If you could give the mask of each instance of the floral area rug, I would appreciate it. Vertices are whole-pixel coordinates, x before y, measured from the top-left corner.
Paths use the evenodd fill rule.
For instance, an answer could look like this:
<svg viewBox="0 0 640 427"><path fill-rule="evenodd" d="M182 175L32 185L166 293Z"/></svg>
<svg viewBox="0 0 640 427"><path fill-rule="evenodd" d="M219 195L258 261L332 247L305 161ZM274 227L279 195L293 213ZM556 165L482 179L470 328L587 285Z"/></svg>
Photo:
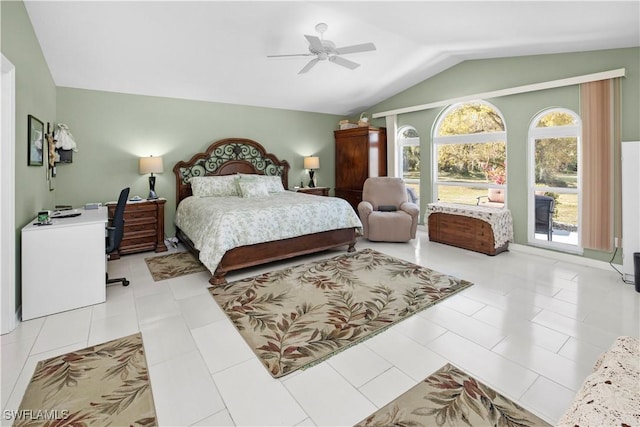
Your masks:
<svg viewBox="0 0 640 427"><path fill-rule="evenodd" d="M16 416L14 426L112 426L156 426L157 422L141 334L137 333L132 335L38 362Z"/></svg>
<svg viewBox="0 0 640 427"><path fill-rule="evenodd" d="M271 272L212 288L210 292L272 375L277 378L325 359L337 352L357 343L471 285L471 283L368 249L323 260Z"/></svg>
<svg viewBox="0 0 640 427"><path fill-rule="evenodd" d="M175 253L147 258L144 259L154 280L159 281L199 272L206 271L206 267L189 252L179 252Z"/></svg>
<svg viewBox="0 0 640 427"><path fill-rule="evenodd" d="M454 366L448 364L406 392L359 423L356 427L383 426L463 426L476 427L480 426L539 427L551 425Z"/></svg>

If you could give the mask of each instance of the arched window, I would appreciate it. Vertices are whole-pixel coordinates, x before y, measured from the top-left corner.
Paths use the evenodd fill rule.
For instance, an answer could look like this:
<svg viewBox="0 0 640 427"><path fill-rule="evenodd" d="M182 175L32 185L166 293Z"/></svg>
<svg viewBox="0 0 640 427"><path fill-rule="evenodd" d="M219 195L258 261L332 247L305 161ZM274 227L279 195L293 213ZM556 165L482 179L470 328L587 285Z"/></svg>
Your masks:
<svg viewBox="0 0 640 427"><path fill-rule="evenodd" d="M397 169L398 177L403 178L408 189L409 200L419 205L420 185L420 169L421 165L420 152L420 138L415 128L411 126L403 126L398 129L396 141L397 143Z"/></svg>
<svg viewBox="0 0 640 427"><path fill-rule="evenodd" d="M580 180L581 122L579 116L571 110L556 108L543 110L533 119L529 129L528 171L529 187L528 220L529 242L537 245L548 246L575 251L580 251L580 214L581 184Z"/></svg>
<svg viewBox="0 0 640 427"><path fill-rule="evenodd" d="M503 209L506 203L507 175L506 152L506 131L503 117L496 107L484 101L474 101L452 105L443 111L434 128L433 200L452 203L481 204Z"/></svg>

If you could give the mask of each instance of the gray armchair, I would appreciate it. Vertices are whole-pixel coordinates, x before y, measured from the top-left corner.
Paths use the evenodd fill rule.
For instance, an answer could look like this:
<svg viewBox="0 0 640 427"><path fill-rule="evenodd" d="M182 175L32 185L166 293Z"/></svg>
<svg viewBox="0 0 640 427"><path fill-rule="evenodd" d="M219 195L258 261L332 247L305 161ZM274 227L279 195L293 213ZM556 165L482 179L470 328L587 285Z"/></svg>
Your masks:
<svg viewBox="0 0 640 427"><path fill-rule="evenodd" d="M371 241L406 242L415 238L419 213L418 205L408 201L406 186L401 178L383 177L376 177L366 179L363 188L362 201L358 206L358 213L363 224L363 231L364 237Z"/></svg>

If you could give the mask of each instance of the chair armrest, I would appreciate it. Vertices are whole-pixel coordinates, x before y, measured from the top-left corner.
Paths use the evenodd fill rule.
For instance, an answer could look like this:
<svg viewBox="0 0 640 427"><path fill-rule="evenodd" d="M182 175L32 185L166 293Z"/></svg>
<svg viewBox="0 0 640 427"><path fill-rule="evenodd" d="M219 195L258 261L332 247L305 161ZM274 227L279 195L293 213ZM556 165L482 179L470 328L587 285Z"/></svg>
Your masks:
<svg viewBox="0 0 640 427"><path fill-rule="evenodd" d="M417 217L419 214L419 208L415 203L411 202L403 202L399 207L399 209L409 214L409 215Z"/></svg>
<svg viewBox="0 0 640 427"><path fill-rule="evenodd" d="M370 202L366 201L361 201L358 205L358 214L362 223L363 227L362 231L363 233L363 237L368 238L369 234L369 229L368 218L373 211L373 206Z"/></svg>
<svg viewBox="0 0 640 427"><path fill-rule="evenodd" d="M400 210L408 214L412 218L412 223L410 232L411 238L415 238L416 234L418 220L419 214L419 207L415 203L409 202L403 202L400 206Z"/></svg>
<svg viewBox="0 0 640 427"><path fill-rule="evenodd" d="M358 205L358 212L361 216L363 215L368 216L372 211L373 213L373 206L370 202L366 201L361 201Z"/></svg>

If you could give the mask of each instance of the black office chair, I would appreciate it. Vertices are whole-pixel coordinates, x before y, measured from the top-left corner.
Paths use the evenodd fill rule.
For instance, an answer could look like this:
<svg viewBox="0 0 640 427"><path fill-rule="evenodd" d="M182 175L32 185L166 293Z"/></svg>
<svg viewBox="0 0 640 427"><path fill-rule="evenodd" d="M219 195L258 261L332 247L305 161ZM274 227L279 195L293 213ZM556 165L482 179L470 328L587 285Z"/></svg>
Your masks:
<svg viewBox="0 0 640 427"><path fill-rule="evenodd" d="M118 200L113 218L111 220L111 225L107 227L106 246L106 251L107 255L119 248L124 232L124 212L130 189L125 187L121 192ZM123 286L127 286L131 283L125 278L117 278L109 279L107 272L106 279L106 284L121 282Z"/></svg>
<svg viewBox="0 0 640 427"><path fill-rule="evenodd" d="M553 217L555 201L552 197L541 195L535 195L535 233L542 233L547 235L547 240L552 241L552 233Z"/></svg>

